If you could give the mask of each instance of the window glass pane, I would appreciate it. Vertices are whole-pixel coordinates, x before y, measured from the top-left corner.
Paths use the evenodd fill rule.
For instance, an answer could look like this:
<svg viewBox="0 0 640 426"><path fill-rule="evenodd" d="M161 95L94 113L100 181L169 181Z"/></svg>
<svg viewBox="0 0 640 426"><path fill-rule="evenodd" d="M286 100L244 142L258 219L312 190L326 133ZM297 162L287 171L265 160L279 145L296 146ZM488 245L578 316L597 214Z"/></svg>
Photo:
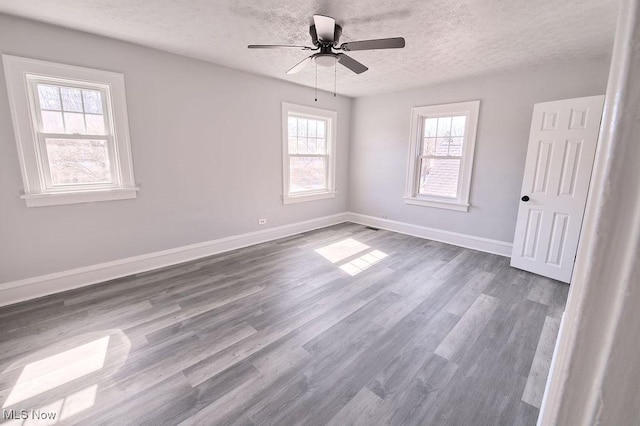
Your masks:
<svg viewBox="0 0 640 426"><path fill-rule="evenodd" d="M437 138L436 141L435 155L441 156L445 156L449 155L449 143L451 139L452 138L445 137L443 138Z"/></svg>
<svg viewBox="0 0 640 426"><path fill-rule="evenodd" d="M440 117L442 118L438 118L437 129L437 136L441 137L442 136L448 136L450 135L451 127L451 117Z"/></svg>
<svg viewBox="0 0 640 426"><path fill-rule="evenodd" d="M102 99L101 92L96 90L82 90L83 99L84 103L84 111L88 113L103 114L102 105Z"/></svg>
<svg viewBox="0 0 640 426"><path fill-rule="evenodd" d="M288 136L290 137L294 136L293 137L297 136L297 118L295 117L290 117L292 116L288 117Z"/></svg>
<svg viewBox="0 0 640 426"><path fill-rule="evenodd" d="M317 143L317 139L315 138L309 137L307 140L307 147L308 153L315 154L317 149L316 147Z"/></svg>
<svg viewBox="0 0 640 426"><path fill-rule="evenodd" d="M84 122L84 118L83 114L79 113L72 113L64 112L64 118L66 133L75 134L81 134L85 133Z"/></svg>
<svg viewBox="0 0 640 426"><path fill-rule="evenodd" d="M105 129L104 115L89 114L85 114L86 126L86 132L89 134L95 134L102 135L106 134Z"/></svg>
<svg viewBox="0 0 640 426"><path fill-rule="evenodd" d="M313 137L315 138L317 134L316 130L317 126L317 121L315 120L309 120L308 123L308 135L309 137Z"/></svg>
<svg viewBox="0 0 640 426"><path fill-rule="evenodd" d="M461 156L462 154L463 140L465 139L462 137L454 137L450 139L449 150L449 156Z"/></svg>
<svg viewBox="0 0 640 426"><path fill-rule="evenodd" d="M107 141L103 140L81 140L53 139L47 138L45 142L51 175L52 183L56 185L63 185L108 183L112 181Z"/></svg>
<svg viewBox="0 0 640 426"><path fill-rule="evenodd" d="M323 157L290 157L290 192L292 193L326 189L326 159Z"/></svg>
<svg viewBox="0 0 640 426"><path fill-rule="evenodd" d="M299 118L298 121L298 136L301 137L306 137L307 135L307 124L308 120Z"/></svg>
<svg viewBox="0 0 640 426"><path fill-rule="evenodd" d="M37 84L39 100L41 109L56 110L61 110L61 103L58 88L55 86L46 85L42 84Z"/></svg>
<svg viewBox="0 0 640 426"><path fill-rule="evenodd" d="M42 124L43 128L42 131L49 133L65 133L63 121L62 112L56 111L46 111L41 111L42 119Z"/></svg>
<svg viewBox="0 0 640 426"><path fill-rule="evenodd" d="M318 154L322 155L326 154L326 144L324 139L318 138L309 138L308 147L310 155L311 154Z"/></svg>
<svg viewBox="0 0 640 426"><path fill-rule="evenodd" d="M425 119L424 130L424 137L434 137L436 136L436 132L438 119L436 118L427 118L429 119Z"/></svg>
<svg viewBox="0 0 640 426"><path fill-rule="evenodd" d="M457 195L457 191L460 167L460 159L439 159L429 158L421 160L420 171L419 194L455 198Z"/></svg>
<svg viewBox="0 0 640 426"><path fill-rule="evenodd" d="M291 137L291 135L288 139L288 150L289 154L297 154L297 138L295 137Z"/></svg>
<svg viewBox="0 0 640 426"><path fill-rule="evenodd" d="M297 153L300 154L304 154L308 153L307 148L307 138L303 137L298 137L297 149Z"/></svg>
<svg viewBox="0 0 640 426"><path fill-rule="evenodd" d="M317 124L316 129L317 127L317 137L325 138L325 131L326 123L323 121L318 121Z"/></svg>
<svg viewBox="0 0 640 426"><path fill-rule="evenodd" d="M425 138L424 140L423 147L423 151L422 155L436 155L436 139L434 138Z"/></svg>
<svg viewBox="0 0 640 426"><path fill-rule="evenodd" d="M60 87L62 101L63 111L79 112L83 112L82 103L81 91L80 89L65 87Z"/></svg>
<svg viewBox="0 0 640 426"><path fill-rule="evenodd" d="M452 122L451 133L452 136L464 136L465 132L466 118L465 116L458 116L452 118Z"/></svg>

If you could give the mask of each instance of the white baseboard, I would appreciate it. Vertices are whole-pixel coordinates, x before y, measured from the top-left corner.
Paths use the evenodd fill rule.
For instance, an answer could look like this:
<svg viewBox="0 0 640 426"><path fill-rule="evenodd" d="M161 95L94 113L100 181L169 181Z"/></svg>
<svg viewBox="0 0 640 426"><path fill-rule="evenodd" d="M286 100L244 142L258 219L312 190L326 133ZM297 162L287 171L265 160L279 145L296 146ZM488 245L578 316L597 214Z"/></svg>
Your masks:
<svg viewBox="0 0 640 426"><path fill-rule="evenodd" d="M378 228L504 256L510 256L512 244L506 242L473 236L354 213L341 213L333 215L223 238L176 248L49 274L0 284L0 307L64 291L95 284L130 275L177 264L305 232L349 221Z"/></svg>
<svg viewBox="0 0 640 426"><path fill-rule="evenodd" d="M347 213L348 221L387 230L409 235L441 242L503 256L510 257L512 249L512 243L469 235L427 227L375 217L357 213Z"/></svg>
<svg viewBox="0 0 640 426"><path fill-rule="evenodd" d="M333 215L242 234L176 248L103 263L0 284L0 307L72 289L90 285L134 274L177 264L248 246L265 242L312 230L337 224L347 221L347 212Z"/></svg>

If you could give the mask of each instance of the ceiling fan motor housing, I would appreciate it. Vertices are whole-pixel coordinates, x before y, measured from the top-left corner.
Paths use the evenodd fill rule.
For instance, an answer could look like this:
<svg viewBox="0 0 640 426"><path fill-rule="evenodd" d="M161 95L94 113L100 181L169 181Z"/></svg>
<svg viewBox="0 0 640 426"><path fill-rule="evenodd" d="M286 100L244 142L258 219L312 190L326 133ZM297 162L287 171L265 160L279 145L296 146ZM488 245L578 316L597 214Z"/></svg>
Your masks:
<svg viewBox="0 0 640 426"><path fill-rule="evenodd" d="M311 25L309 32L312 39L313 45L322 49L326 47L330 52L332 46L337 46L342 32L342 27L336 24L334 30L334 37L332 42L328 41L329 42L319 40L317 34L315 25Z"/></svg>

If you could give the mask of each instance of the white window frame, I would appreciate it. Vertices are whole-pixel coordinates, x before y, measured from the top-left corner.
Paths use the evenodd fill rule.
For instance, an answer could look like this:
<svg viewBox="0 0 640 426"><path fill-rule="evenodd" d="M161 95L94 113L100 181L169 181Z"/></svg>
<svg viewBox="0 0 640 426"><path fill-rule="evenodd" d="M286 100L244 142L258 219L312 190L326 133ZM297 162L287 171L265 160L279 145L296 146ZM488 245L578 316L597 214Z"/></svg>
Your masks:
<svg viewBox="0 0 640 426"><path fill-rule="evenodd" d="M480 100L466 102L416 107L412 108L411 129L411 137L409 147L409 155L405 194L404 199L407 204L447 209L459 211L468 211L469 205L469 197L474 156ZM420 194L418 190L420 178L420 161L423 138L423 128L425 119L454 116L462 116L467 116L463 145L458 183L457 196L452 198Z"/></svg>
<svg viewBox="0 0 640 426"><path fill-rule="evenodd" d="M333 111L290 103L282 102L282 142L283 164L283 204L287 204L332 198L336 196L335 183L335 179L337 120L337 112ZM288 146L288 121L289 115L293 115L305 118L320 120L324 120L327 124L326 134L327 160L326 168L327 178L327 189L302 192L291 194L289 189L290 181L290 157ZM312 156L314 155L301 154L301 156Z"/></svg>
<svg viewBox="0 0 640 426"><path fill-rule="evenodd" d="M135 185L132 162L123 74L13 56L3 54L2 58L9 97L9 102L18 152L24 192L21 196L29 207L33 207L135 198L138 189ZM108 134L96 136L107 141L111 163L112 182L103 184L67 185L54 188L50 180L49 165L42 153L42 135L52 135L40 131L40 109L34 90L37 83L55 84L98 90L103 94L103 110ZM69 139L87 138L91 135L61 134L57 136Z"/></svg>

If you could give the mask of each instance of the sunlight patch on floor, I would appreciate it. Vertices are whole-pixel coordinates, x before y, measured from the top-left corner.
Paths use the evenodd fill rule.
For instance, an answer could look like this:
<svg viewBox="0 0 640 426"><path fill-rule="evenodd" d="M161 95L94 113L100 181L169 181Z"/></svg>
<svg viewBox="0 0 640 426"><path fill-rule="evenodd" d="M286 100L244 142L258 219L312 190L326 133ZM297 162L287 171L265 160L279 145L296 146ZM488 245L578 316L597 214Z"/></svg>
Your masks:
<svg viewBox="0 0 640 426"><path fill-rule="evenodd" d="M8 407L48 391L69 382L99 370L103 367L109 342L109 335L77 347L26 365L22 371L8 398L4 403L3 408Z"/></svg>
<svg viewBox="0 0 640 426"><path fill-rule="evenodd" d="M376 264L388 256L387 254L378 250L374 250L340 266L340 269L352 276L354 276Z"/></svg>
<svg viewBox="0 0 640 426"><path fill-rule="evenodd" d="M316 249L315 252L321 255L332 263L336 263L340 261L364 251L370 247L352 238L348 238L338 242Z"/></svg>
<svg viewBox="0 0 640 426"><path fill-rule="evenodd" d="M340 269L351 276L354 276L376 264L389 255L379 250L374 249L362 254L364 252L372 248L352 238L348 238L325 246L317 249L314 251L333 263L338 265ZM340 264L339 263L344 260L359 255L361 256Z"/></svg>
<svg viewBox="0 0 640 426"><path fill-rule="evenodd" d="M84 389L34 410L17 410L15 414L18 418L2 424L4 426L21 426L36 425L40 426L56 424L92 407L95 403L98 386L99 385L95 384ZM26 419L21 417L26 415ZM4 414L6 416L11 414Z"/></svg>
<svg viewBox="0 0 640 426"><path fill-rule="evenodd" d="M65 420L75 415L92 407L95 403L98 386L99 385L95 384L91 386L70 395L64 399L64 404L61 411L60 420Z"/></svg>

